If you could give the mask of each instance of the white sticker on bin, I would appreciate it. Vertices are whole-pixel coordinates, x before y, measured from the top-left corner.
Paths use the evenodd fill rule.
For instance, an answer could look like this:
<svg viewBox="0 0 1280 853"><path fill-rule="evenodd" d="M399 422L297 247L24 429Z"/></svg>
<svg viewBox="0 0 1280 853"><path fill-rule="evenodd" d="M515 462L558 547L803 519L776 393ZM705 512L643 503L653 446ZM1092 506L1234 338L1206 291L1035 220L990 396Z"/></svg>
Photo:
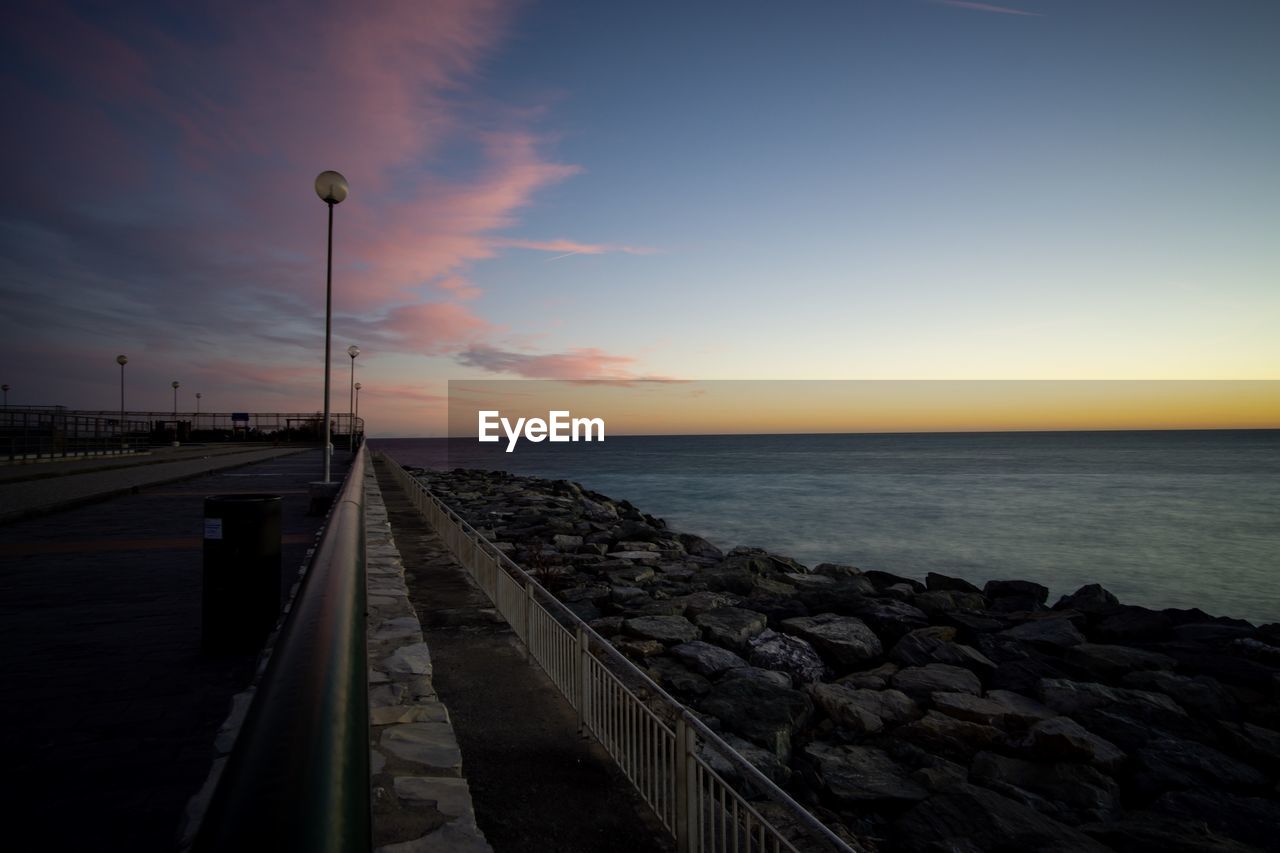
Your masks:
<svg viewBox="0 0 1280 853"><path fill-rule="evenodd" d="M222 519L216 518L206 518L204 521L204 539L222 540L223 536Z"/></svg>

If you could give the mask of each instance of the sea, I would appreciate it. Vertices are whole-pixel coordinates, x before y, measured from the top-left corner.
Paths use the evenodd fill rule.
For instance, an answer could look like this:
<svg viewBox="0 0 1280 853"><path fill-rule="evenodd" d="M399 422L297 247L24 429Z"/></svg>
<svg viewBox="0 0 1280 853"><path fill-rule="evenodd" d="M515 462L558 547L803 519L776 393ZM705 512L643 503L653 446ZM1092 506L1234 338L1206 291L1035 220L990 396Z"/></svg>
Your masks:
<svg viewBox="0 0 1280 853"><path fill-rule="evenodd" d="M429 468L475 467L573 481L664 519L672 529L699 534L725 550L738 545L759 546L812 566L822 562L844 563L921 579L930 571L962 577L981 586L986 580L1018 578L1041 583L1051 590L1050 603L1087 583L1101 583L1123 602L1155 608L1192 608L1260 623L1280 621L1280 430L1216 430L1208 431L1149 431L667 436L610 436L602 443L519 443L513 452L471 439L373 439L369 443L401 464Z"/></svg>

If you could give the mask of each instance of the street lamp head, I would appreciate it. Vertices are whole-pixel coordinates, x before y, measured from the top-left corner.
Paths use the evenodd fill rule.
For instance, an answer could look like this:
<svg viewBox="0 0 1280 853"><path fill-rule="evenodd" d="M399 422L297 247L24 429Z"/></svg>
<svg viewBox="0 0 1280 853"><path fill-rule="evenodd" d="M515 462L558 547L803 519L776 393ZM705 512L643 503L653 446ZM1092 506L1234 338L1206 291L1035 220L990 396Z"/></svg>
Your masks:
<svg viewBox="0 0 1280 853"><path fill-rule="evenodd" d="M350 345L347 350L348 355L353 359L357 357L360 353L359 347L354 345Z"/></svg>
<svg viewBox="0 0 1280 853"><path fill-rule="evenodd" d="M354 386L354 387L358 392L362 387L362 383L358 382L356 382Z"/></svg>
<svg viewBox="0 0 1280 853"><path fill-rule="evenodd" d="M200 392L196 392L195 394L195 398L197 399L201 399L202 397L202 393Z"/></svg>
<svg viewBox="0 0 1280 853"><path fill-rule="evenodd" d="M320 199L331 205L341 203L348 196L348 185L344 176L337 171L327 170L318 175L315 182L315 190Z"/></svg>
<svg viewBox="0 0 1280 853"><path fill-rule="evenodd" d="M0 385L0 390L6 392L10 389L10 385L6 383L7 384Z"/></svg>
<svg viewBox="0 0 1280 853"><path fill-rule="evenodd" d="M180 385L179 381L175 380L171 383L172 388L176 390L180 387Z"/></svg>
<svg viewBox="0 0 1280 853"><path fill-rule="evenodd" d="M117 364L124 366L128 361L127 355L121 354L116 357Z"/></svg>

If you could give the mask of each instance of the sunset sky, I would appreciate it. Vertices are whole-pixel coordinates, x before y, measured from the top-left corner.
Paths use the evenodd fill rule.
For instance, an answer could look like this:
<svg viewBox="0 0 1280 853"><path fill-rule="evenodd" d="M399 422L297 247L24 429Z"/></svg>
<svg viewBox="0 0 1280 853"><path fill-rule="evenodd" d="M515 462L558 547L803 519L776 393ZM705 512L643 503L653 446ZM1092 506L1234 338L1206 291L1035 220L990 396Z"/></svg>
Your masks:
<svg viewBox="0 0 1280 853"><path fill-rule="evenodd" d="M1269 0L844 0L840 2L411 2L17 3L0 31L5 202L0 217L0 381L10 384L9 403L111 409L119 404L117 353L128 353L126 406L168 411L172 379L182 381L180 408L213 411L318 411L322 401L326 211L311 185L322 169L343 171L352 193L335 211L334 409L346 410L350 343L360 345L361 412L374 435L436 435L444 429L447 379L1280 379L1280 4Z"/></svg>

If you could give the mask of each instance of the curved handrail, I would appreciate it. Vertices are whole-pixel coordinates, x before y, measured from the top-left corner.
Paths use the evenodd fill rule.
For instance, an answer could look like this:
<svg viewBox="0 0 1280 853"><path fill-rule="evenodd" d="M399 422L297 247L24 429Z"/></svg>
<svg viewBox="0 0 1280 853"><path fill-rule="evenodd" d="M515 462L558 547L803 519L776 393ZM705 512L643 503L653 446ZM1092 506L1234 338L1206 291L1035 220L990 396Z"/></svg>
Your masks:
<svg viewBox="0 0 1280 853"><path fill-rule="evenodd" d="M360 447L328 518L324 534L273 651L260 686L192 847L197 851L288 850L312 853L371 850L369 731L365 620L364 446Z"/></svg>

